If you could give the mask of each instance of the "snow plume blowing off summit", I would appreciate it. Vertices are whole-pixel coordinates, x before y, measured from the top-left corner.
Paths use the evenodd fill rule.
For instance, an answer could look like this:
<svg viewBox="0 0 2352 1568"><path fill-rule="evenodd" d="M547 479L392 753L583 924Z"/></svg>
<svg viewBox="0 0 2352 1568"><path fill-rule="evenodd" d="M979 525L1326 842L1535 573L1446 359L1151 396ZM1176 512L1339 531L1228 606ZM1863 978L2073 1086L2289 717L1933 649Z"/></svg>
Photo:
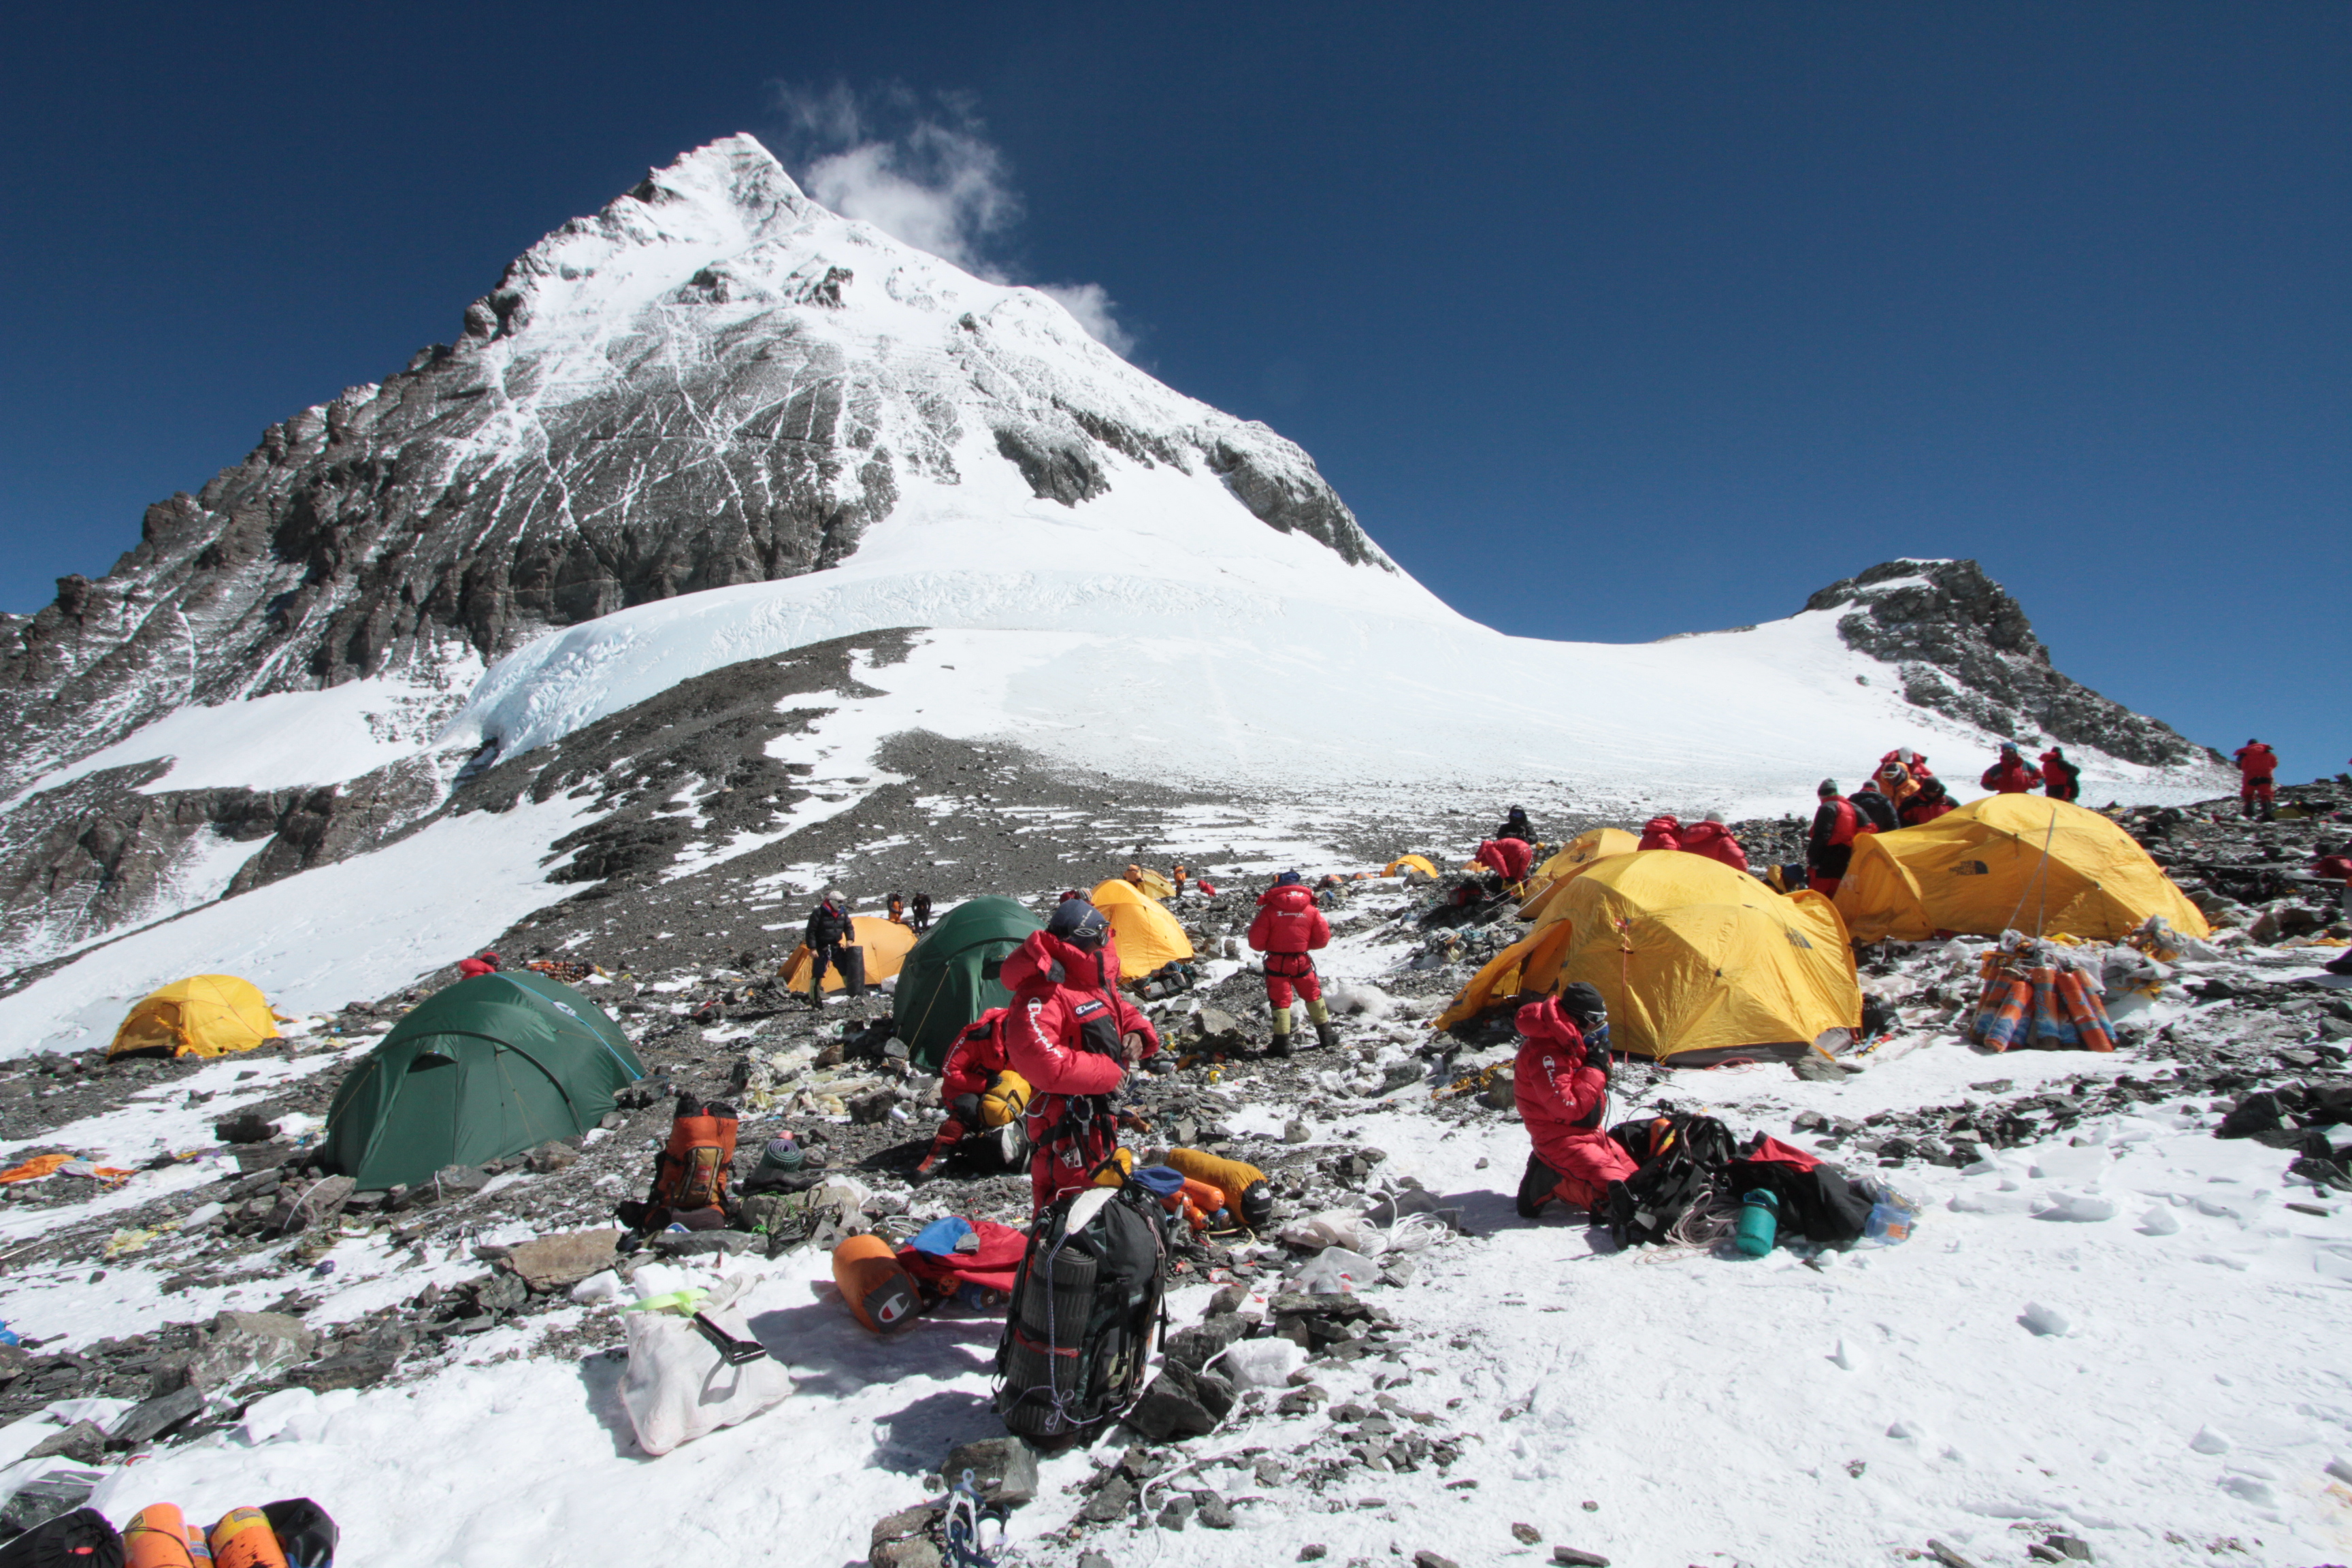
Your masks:
<svg viewBox="0 0 2352 1568"><path fill-rule="evenodd" d="M838 82L825 90L779 85L775 103L790 117L794 142L788 150L803 171L803 184L818 202L845 217L871 224L891 237L995 282L1009 279L985 258L989 246L1017 222L1023 208L1006 157L986 136L969 98L949 95L928 105L910 89L898 84L862 96ZM1065 308L1094 339L1125 358L1137 340L1117 319L1115 303L1102 284L1087 282L1033 285Z"/></svg>
<svg viewBox="0 0 2352 1568"><path fill-rule="evenodd" d="M2214 791L2212 758L2055 672L2017 605L1969 562L1892 562L1828 589L1787 620L1626 647L1508 637L1461 616L1394 566L1296 444L1175 392L1118 357L1054 298L982 276L889 231L970 258L1007 220L1004 171L970 119L902 104L887 126L845 95L814 96L803 108L815 201L749 135L699 147L530 247L463 317L456 340L269 428L244 461L147 510L141 542L101 578L69 577L37 616L0 619L0 714L14 738L0 763L0 950L24 963L268 889L289 910L306 887L350 902L361 868L490 836L457 785L684 689L700 678L819 647L845 649L818 720L794 720L836 805L885 785L875 755L893 735L1018 745L1045 765L1307 809L1429 819L1493 790L1557 809L1621 814L1669 805L1783 811L1895 744L1969 757L2008 739L2063 741L2080 758L2088 796ZM585 807L544 776L504 829L498 926L589 875L568 845ZM799 830L797 818L706 844L705 859ZM417 937L387 928L386 974L411 962ZM373 882L365 897L392 921L400 900Z"/></svg>

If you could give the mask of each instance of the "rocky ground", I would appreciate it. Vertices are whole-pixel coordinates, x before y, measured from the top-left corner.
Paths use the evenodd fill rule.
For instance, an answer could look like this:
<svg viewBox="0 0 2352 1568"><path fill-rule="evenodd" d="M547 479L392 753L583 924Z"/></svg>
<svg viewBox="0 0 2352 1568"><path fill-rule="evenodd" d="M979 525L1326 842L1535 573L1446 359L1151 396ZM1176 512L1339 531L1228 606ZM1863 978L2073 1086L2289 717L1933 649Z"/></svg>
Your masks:
<svg viewBox="0 0 2352 1568"><path fill-rule="evenodd" d="M329 1391L429 1381L495 1342L499 1356L586 1359L620 1342L620 1316L594 1309L594 1280L658 1257L719 1251L785 1258L866 1226L897 1235L938 1214L1025 1221L1026 1176L960 1165L919 1184L911 1169L930 1140L932 1089L888 1043L887 995L811 1009L772 979L793 923L752 940L739 911L678 934L692 878L668 910L593 899L501 937L513 959L541 949L604 966L583 987L624 1023L651 1073L594 1131L407 1191L362 1194L303 1164L341 1075L423 990L353 1004L253 1056L202 1064L37 1057L0 1076L0 1130L14 1162L53 1152L113 1167L142 1145L127 1178L63 1173L0 1188L0 1263L23 1343L0 1350L0 1418L29 1418L50 1453L96 1468L247 1431L254 1416ZM1234 950L1259 879L1181 906L1203 963L1200 984L1148 1003L1170 1047L1131 1089L1146 1143L1193 1143L1259 1164L1272 1177L1282 1226L1319 1213L1442 1211L1354 1297L1305 1297L1282 1287L1307 1251L1270 1237L1182 1240L1175 1281L1188 1323L1121 1446L1047 1470L1037 1508L1070 1516L1028 1547L1037 1562L1131 1562L1133 1531L1215 1530L1271 1505L1380 1511L1381 1476L1451 1470L1479 1439L1414 1377L1450 1331L1403 1308L1405 1286L1481 1224L1393 1170L1363 1119L1417 1117L1430 1137L1486 1143L1506 1193L1523 1151L1505 1088L1479 1078L1509 1049L1494 1031L1433 1035L1427 1019L1517 928L1506 901L1461 915L1434 889L1344 881L1326 894L1338 941L1362 959L1339 988L1341 1048L1265 1058L1262 990ZM2310 979L2309 946L2350 936L2340 889L2301 873L2346 837L2348 787L2290 789L2277 822L2247 823L2227 801L2120 814L2214 921L2215 942L2164 977L2157 1005L2117 1018L2120 1070L2017 1074L1989 1059L1963 1093L1845 1114L1751 1097L1743 1126L1794 1139L1859 1172L1973 1168L2137 1106L2179 1106L2276 1150L2279 1179L2309 1187L2306 1213L2328 1215L2352 1187L2340 1124L2352 1121L2352 994ZM776 1131L800 1135L824 1179L802 1194L749 1200L731 1231L657 1237L641 1252L616 1252L613 1204L639 1194L677 1095L730 1100L743 1113L739 1173ZM1921 1048L1950 1048L1973 999L1977 943L1885 944L1861 955L1878 1030L1846 1059L1801 1064L1791 1079L1878 1079ZM1041 909L1085 861L1067 838L1042 833L1001 851ZM1265 1387L1236 1386L1203 1363L1237 1338L1292 1341L1299 1363ZM1083 788L973 755L971 793L1076 806ZM1629 1066L1619 1084L1628 1106L1705 1105L1707 1076ZM920 1510L877 1531L874 1563L934 1563ZM1758 864L1800 853L1794 818L1736 825ZM1187 1438L1219 1436L1215 1475L1196 1468ZM1213 867L1231 846L1210 842L1185 858ZM1441 1531L1412 1560L1445 1563Z"/></svg>

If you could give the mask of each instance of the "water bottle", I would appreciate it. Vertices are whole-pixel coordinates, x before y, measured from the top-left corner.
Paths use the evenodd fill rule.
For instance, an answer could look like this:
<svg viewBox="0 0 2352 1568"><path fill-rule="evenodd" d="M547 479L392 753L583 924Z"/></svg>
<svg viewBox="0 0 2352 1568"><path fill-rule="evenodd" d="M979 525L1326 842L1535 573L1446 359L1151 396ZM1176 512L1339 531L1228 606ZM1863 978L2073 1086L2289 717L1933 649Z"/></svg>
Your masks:
<svg viewBox="0 0 2352 1568"><path fill-rule="evenodd" d="M1747 1257L1760 1258L1772 1251L1777 1240L1777 1195L1768 1189L1758 1188L1745 1194L1736 1227L1735 1238L1738 1250Z"/></svg>
<svg viewBox="0 0 2352 1568"><path fill-rule="evenodd" d="M1916 1206L1883 1183L1873 1183L1871 1194L1874 1203L1865 1224L1864 1237L1865 1241L1881 1246L1896 1245L1907 1239L1917 1218Z"/></svg>

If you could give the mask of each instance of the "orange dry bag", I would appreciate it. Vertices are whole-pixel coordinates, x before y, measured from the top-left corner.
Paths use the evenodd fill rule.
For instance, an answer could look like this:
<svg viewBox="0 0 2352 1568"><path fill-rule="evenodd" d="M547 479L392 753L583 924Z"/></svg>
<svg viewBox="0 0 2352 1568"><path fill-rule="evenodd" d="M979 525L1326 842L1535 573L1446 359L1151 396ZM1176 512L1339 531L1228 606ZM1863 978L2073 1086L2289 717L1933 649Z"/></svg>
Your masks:
<svg viewBox="0 0 2352 1568"><path fill-rule="evenodd" d="M1223 1205L1236 1221L1254 1229L1263 1228L1272 1218L1272 1195L1265 1172L1244 1162L1222 1158L1194 1148L1171 1148L1164 1163L1192 1179L1217 1188L1225 1195Z"/></svg>
<svg viewBox="0 0 2352 1568"><path fill-rule="evenodd" d="M838 1245L831 1257L835 1279L845 1304L862 1325L877 1333L892 1332L910 1326L919 1315L920 1299L911 1278L898 1261L893 1247L881 1237L868 1234L850 1237Z"/></svg>
<svg viewBox="0 0 2352 1568"><path fill-rule="evenodd" d="M289 1568L287 1560L265 1513L258 1508L245 1507L233 1510L213 1526L209 1539L215 1568Z"/></svg>

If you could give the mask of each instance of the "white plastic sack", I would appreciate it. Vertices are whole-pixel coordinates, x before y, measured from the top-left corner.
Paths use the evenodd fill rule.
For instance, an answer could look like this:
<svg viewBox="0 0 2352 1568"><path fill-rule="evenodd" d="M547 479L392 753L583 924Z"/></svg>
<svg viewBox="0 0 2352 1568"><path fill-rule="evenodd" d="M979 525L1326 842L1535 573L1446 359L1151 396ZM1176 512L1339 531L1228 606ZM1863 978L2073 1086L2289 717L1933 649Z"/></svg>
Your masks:
<svg viewBox="0 0 2352 1568"><path fill-rule="evenodd" d="M1280 1387L1306 1359L1305 1350L1289 1340L1271 1337L1236 1342L1212 1363L1239 1389Z"/></svg>
<svg viewBox="0 0 2352 1568"><path fill-rule="evenodd" d="M1288 1245L1316 1250L1339 1246L1368 1257L1377 1257L1384 1248L1387 1241L1380 1226L1362 1215L1334 1207L1294 1222L1279 1233L1279 1239Z"/></svg>
<svg viewBox="0 0 2352 1568"><path fill-rule="evenodd" d="M1328 1247L1297 1270L1286 1279L1286 1289L1308 1294L1346 1294L1377 1282L1381 1268L1372 1258L1341 1247Z"/></svg>
<svg viewBox="0 0 2352 1568"><path fill-rule="evenodd" d="M620 1391L639 1443L648 1455L662 1456L686 1442L749 1418L783 1400L793 1389L788 1371L771 1356L731 1367L693 1325L688 1315L646 1310L627 1316L628 1364ZM697 1308L731 1337L753 1339L743 1311L735 1303L755 1282L751 1276L737 1275L720 1281Z"/></svg>

